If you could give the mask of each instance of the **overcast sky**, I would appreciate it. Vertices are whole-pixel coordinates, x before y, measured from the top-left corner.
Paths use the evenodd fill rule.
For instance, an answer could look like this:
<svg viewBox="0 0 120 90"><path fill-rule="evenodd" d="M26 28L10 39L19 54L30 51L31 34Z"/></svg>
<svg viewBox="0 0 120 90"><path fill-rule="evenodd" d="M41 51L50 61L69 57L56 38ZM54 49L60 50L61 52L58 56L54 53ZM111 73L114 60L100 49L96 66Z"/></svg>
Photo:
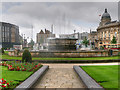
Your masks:
<svg viewBox="0 0 120 90"><path fill-rule="evenodd" d="M98 15L102 15L104 13L104 9L107 8L109 13L111 16L112 20L118 20L118 3L116 2L2 2L2 21L14 24L19 26L20 30L20 34L25 34L26 36L31 38L31 34L32 24L33 26L33 38L35 42L36 40L36 33L39 33L41 29L45 29L51 30L51 26L53 23L54 27L54 33L58 35L59 34L67 34L73 33L74 30L76 30L76 32L89 32L90 30L90 29L95 31L99 24L101 17Z"/></svg>

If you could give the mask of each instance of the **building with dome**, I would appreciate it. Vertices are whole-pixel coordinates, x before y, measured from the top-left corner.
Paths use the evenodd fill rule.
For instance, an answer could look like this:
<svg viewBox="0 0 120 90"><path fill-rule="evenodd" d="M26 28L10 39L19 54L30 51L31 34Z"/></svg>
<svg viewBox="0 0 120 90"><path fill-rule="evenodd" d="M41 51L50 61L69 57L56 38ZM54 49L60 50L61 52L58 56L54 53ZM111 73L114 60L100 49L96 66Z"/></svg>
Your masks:
<svg viewBox="0 0 120 90"><path fill-rule="evenodd" d="M113 38L113 36L116 37L117 44L120 44L120 21L115 20L117 21L111 21L111 17L106 8L105 11L102 16L101 19L101 21L97 29L97 38L96 42L98 46L98 48L103 47L101 46L106 47L106 44L111 44L111 42Z"/></svg>

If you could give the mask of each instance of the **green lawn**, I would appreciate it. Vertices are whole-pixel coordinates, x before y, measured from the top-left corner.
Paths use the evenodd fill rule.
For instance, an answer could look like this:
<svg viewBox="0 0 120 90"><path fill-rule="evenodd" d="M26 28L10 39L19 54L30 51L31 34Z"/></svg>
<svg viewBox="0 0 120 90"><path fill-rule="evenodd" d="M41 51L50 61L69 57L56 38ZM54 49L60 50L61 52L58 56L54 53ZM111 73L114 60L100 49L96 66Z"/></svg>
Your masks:
<svg viewBox="0 0 120 90"><path fill-rule="evenodd" d="M4 51L4 53L8 54L9 51Z"/></svg>
<svg viewBox="0 0 120 90"><path fill-rule="evenodd" d="M44 58L34 57L31 59L36 60L107 60L118 59L118 56L115 56L111 57L95 57L81 58ZM12 60L10 59L21 60L22 58L23 57L18 57L6 55L2 55L2 59L7 59Z"/></svg>
<svg viewBox="0 0 120 90"><path fill-rule="evenodd" d="M27 71L10 71L7 69L7 67L4 66L0 66L0 70L2 70L2 78L3 78L8 81L7 82L13 81L13 83L14 85L18 85L20 82L24 81L26 78L28 78L33 72L27 72ZM1 76L0 77L1 78ZM0 72L1 73L1 72ZM1 74L0 75L1 75ZM13 87L14 88L14 87Z"/></svg>
<svg viewBox="0 0 120 90"><path fill-rule="evenodd" d="M84 70L94 79L102 86L105 88L118 88L118 65L114 66L116 65L111 65L113 66L81 66L83 70Z"/></svg>

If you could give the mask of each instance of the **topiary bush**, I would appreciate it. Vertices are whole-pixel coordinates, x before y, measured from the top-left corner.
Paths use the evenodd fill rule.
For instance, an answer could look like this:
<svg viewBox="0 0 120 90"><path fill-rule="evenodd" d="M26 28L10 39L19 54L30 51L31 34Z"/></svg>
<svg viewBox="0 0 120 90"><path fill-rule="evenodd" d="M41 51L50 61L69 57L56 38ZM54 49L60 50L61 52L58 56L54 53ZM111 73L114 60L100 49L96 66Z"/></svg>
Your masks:
<svg viewBox="0 0 120 90"><path fill-rule="evenodd" d="M32 57L30 52L28 51L30 50L24 50L22 57L22 62L30 62L31 64L32 60Z"/></svg>
<svg viewBox="0 0 120 90"><path fill-rule="evenodd" d="M4 48L1 48L1 53L4 54L5 52L4 53Z"/></svg>
<svg viewBox="0 0 120 90"><path fill-rule="evenodd" d="M118 52L118 56L120 56L120 52Z"/></svg>

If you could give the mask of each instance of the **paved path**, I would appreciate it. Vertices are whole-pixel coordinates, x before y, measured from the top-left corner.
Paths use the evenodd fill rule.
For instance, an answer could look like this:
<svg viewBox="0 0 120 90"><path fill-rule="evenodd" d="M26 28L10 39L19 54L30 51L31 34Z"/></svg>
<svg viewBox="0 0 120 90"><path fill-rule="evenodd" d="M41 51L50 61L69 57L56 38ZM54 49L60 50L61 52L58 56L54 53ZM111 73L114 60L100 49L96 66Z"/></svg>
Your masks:
<svg viewBox="0 0 120 90"><path fill-rule="evenodd" d="M85 88L78 76L73 69L74 68L61 67L59 64L57 68L56 67L54 64L51 68L51 64L49 69L46 73L42 78L42 79L37 82L36 85L32 86L35 88Z"/></svg>

